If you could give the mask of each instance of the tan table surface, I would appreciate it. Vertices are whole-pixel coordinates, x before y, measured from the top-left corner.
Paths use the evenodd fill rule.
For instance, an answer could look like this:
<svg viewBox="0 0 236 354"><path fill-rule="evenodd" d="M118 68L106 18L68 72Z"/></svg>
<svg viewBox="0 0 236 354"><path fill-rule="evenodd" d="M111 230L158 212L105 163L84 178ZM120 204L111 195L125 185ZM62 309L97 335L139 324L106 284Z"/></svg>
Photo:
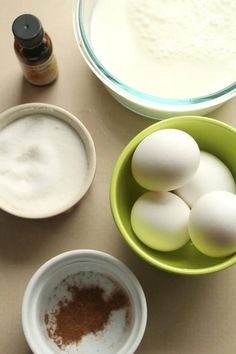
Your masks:
<svg viewBox="0 0 236 354"><path fill-rule="evenodd" d="M95 179L87 195L71 213L44 220L27 220L14 217L4 212L0 212L0 354L26 354L30 353L21 328L20 315L22 298L26 284L37 268L48 259L64 251L80 248L91 248L108 252L123 261L138 276L146 295L148 306L148 322L144 338L136 354L236 354L236 267L209 276L193 277L178 276L161 271L147 264L132 252L120 235L112 219L109 204L109 185L113 166L122 149L134 135L155 121L138 117L121 106L109 95L99 81L90 71L81 56L73 32L72 16L73 0L43 0L39 1L21 0L1 0L0 23L1 36L0 112L14 105L29 102L45 102L59 105L79 117L89 130L95 142L97 153L97 170ZM25 82L13 50L13 37L11 31L11 25L15 17L23 13L32 13L40 18L45 28L53 39L54 49L59 65L60 75L58 81L50 87L36 88ZM236 126L236 99L210 115Z"/></svg>

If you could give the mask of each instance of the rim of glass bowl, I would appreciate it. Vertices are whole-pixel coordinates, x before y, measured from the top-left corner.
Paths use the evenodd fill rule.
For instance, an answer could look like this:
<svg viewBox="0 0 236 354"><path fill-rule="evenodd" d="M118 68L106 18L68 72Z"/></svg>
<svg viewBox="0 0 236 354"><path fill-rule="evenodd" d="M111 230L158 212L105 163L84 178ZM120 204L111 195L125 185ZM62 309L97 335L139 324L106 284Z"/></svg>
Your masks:
<svg viewBox="0 0 236 354"><path fill-rule="evenodd" d="M222 89L205 96L201 96L192 98L178 99L167 98L146 94L131 87L121 82L108 71L97 58L90 44L85 32L83 18L83 6L86 1L84 0L75 0L74 9L74 28L77 42L86 61L92 70L106 86L118 94L138 104L141 102L147 106L154 109L161 106L165 109L170 110L172 106L176 109L179 105L180 110L184 106L188 108L194 105L200 106L210 102L215 104L223 102L236 95L236 81Z"/></svg>

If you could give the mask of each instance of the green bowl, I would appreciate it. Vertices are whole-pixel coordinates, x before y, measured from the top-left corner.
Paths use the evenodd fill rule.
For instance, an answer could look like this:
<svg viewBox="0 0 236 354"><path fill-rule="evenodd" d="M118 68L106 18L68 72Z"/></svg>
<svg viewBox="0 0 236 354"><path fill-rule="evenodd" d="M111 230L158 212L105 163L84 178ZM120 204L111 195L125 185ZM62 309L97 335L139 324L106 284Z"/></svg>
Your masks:
<svg viewBox="0 0 236 354"><path fill-rule="evenodd" d="M176 273L193 275L204 274L220 271L236 263L236 254L227 257L217 258L211 258L202 254L189 242L179 250L170 252L160 252L152 249L144 245L135 235L132 229L130 221L130 215L133 204L136 200L144 191L135 181L131 173L131 160L133 153L137 146L145 137L158 130L169 128L174 128L182 130L190 134L196 141L201 149L213 154L222 160L228 166L236 181L236 129L222 122L209 118L197 116L185 116L181 117L167 119L154 124L145 129L132 139L122 152L116 164L113 172L110 190L110 200L112 212L115 222L122 235L131 248L146 261L155 266L167 271Z"/></svg>

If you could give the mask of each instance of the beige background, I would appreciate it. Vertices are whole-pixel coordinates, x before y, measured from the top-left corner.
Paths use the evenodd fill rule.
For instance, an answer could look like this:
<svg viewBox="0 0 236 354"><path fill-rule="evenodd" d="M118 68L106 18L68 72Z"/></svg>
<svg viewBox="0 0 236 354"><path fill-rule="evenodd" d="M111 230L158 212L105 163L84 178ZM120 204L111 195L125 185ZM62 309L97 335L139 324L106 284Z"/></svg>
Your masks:
<svg viewBox="0 0 236 354"><path fill-rule="evenodd" d="M146 294L149 312L146 333L136 354L236 354L236 266L214 275L198 277L186 277L169 274L154 268L135 255L125 243L117 230L112 218L109 205L109 186L112 170L116 160L122 149L134 135L153 122L131 113L114 101L90 71L83 60L77 47L73 31L72 16L73 0L43 0L39 1L21 0L0 0L0 45L1 61L0 84L0 111L21 103L30 102L46 102L59 105L79 117L89 130L95 142L97 153L97 170L94 182L87 195L71 213L46 220L25 220L0 212L0 354L29 354L30 351L25 341L20 322L20 309L25 286L36 269L48 259L64 251L79 248L93 248L107 252L117 257L130 267L139 279ZM57 82L50 87L40 88L33 87L22 79L21 71L13 50L13 39L11 31L11 25L15 17L23 13L32 13L39 17L53 40L55 52L59 64L60 76ZM210 115L236 126L236 99Z"/></svg>

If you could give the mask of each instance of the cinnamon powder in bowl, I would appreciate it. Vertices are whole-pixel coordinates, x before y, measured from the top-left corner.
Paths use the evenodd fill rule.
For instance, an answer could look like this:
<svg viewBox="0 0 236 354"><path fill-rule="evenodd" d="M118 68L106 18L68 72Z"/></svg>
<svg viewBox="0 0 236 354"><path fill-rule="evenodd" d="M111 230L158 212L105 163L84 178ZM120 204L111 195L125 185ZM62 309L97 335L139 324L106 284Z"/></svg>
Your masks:
<svg viewBox="0 0 236 354"><path fill-rule="evenodd" d="M147 311L144 293L138 281L131 271L119 261L113 257L105 253L93 250L77 250L64 253L46 262L33 276L28 285L23 299L22 316L23 329L30 348L36 354L48 354L65 353L69 354L80 353L92 354L96 353L107 354L132 354L137 348L143 336L146 324Z"/></svg>

